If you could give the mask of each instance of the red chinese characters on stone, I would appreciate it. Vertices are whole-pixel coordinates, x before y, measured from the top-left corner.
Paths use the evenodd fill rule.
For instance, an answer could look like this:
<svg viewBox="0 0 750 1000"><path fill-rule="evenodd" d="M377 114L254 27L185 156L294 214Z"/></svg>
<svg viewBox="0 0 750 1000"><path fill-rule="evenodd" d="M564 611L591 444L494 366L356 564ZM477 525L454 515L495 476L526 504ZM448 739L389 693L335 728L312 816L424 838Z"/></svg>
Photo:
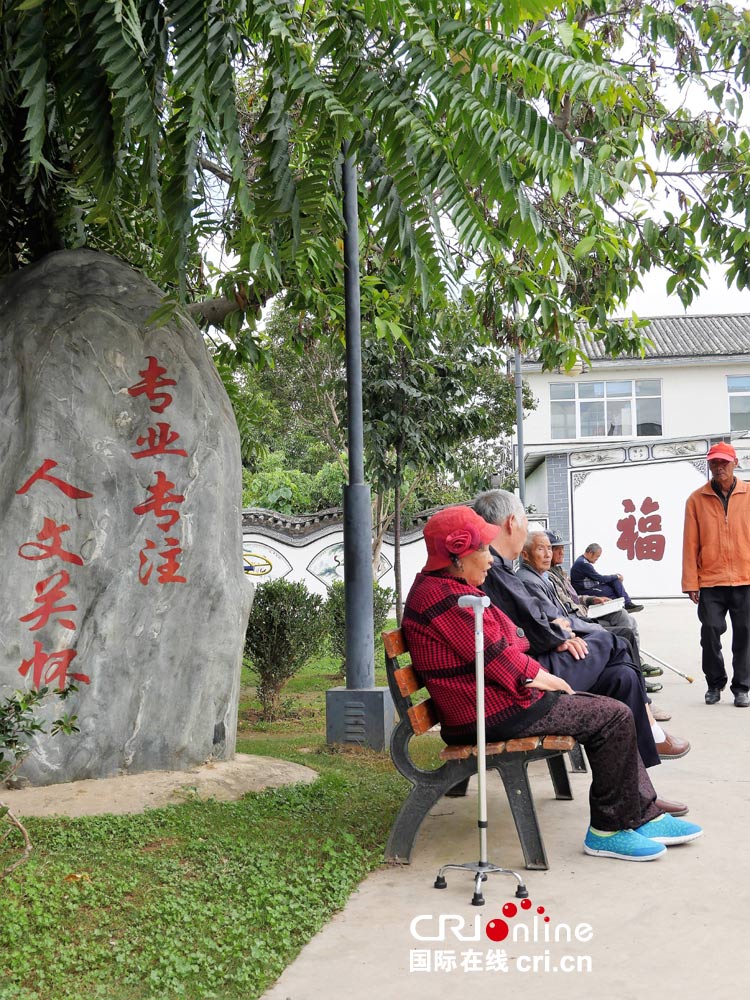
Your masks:
<svg viewBox="0 0 750 1000"><path fill-rule="evenodd" d="M153 579L156 584L187 583L186 577L180 574L180 557L182 553L179 538L172 535L160 543L148 537L139 553L138 580L144 587ZM180 519L179 505L185 500L184 495L174 492L175 486L163 470L155 470L155 482L146 488L150 498L132 509L139 517L151 512L157 520L157 527L166 535ZM162 413L173 403L173 395L163 389L177 384L175 380L168 377L167 369L153 356L147 356L148 366L139 372L143 380L127 390L131 396L145 394L152 404L150 408L153 412ZM146 428L146 432L135 440L140 449L130 452L135 460L165 455L189 456L184 448L177 446L181 436L165 420Z"/></svg>
<svg viewBox="0 0 750 1000"><path fill-rule="evenodd" d="M659 503L650 497L646 497L640 507L641 517L637 519L635 515L636 507L633 499L625 499L621 501L624 512L629 515L618 520L617 527L620 534L616 544L618 548L626 552L628 560L646 561L644 560L661 561L665 550L665 538L662 533L662 519L659 510Z"/></svg>
<svg viewBox="0 0 750 1000"><path fill-rule="evenodd" d="M35 631L45 626L54 614L57 618L58 623L69 629L74 630L76 626L72 619L60 617L63 613L77 610L76 604L65 604L55 603L67 599L65 588L70 582L70 576L66 571L61 570L51 576L35 584L35 591L37 595L34 600L39 608L20 618L20 622L33 622L36 618L36 623L29 626L29 631Z"/></svg>
<svg viewBox="0 0 750 1000"><path fill-rule="evenodd" d="M181 504L185 499L184 495L169 492L174 488L175 484L171 482L163 471L156 471L156 482L147 488L147 492L151 494L151 498L133 508L134 513L141 515L152 512L157 519L161 518L165 519L163 523L157 520L157 525L162 531L166 532L178 521L180 516L179 511L167 509L169 505Z"/></svg>
<svg viewBox="0 0 750 1000"><path fill-rule="evenodd" d="M83 565L83 561L80 556L63 548L61 538L63 533L70 530L69 524L58 524L54 519L45 517L41 531L37 533L36 540L23 543L18 550L18 555L29 561L36 561L54 557L59 557L62 561L77 565Z"/></svg>
<svg viewBox="0 0 750 1000"><path fill-rule="evenodd" d="M67 649L48 653L44 652L41 641L34 641L34 653L32 657L22 662L18 672L25 677L31 672L33 687L38 688L51 685L56 679L58 686L58 690L62 690L73 681L89 684L91 679L86 674L70 672L70 665L78 653L74 650Z"/></svg>
<svg viewBox="0 0 750 1000"><path fill-rule="evenodd" d="M187 583L186 578L178 574L180 567L177 557L181 554L182 550L179 546L179 539L172 537L167 537L164 541L170 547L159 551L157 542L147 538L144 548L140 552L139 580L143 585L147 585L155 567L157 571L156 581L160 584L173 583ZM156 566L155 557L162 559L162 565Z"/></svg>
<svg viewBox="0 0 750 1000"><path fill-rule="evenodd" d="M148 366L138 372L142 377L142 381L128 388L128 392L133 398L144 393L152 404L150 408L153 412L162 413L171 403L173 398L170 393L161 391L165 386L176 386L176 380L162 377L167 374L167 369L161 366L156 357L147 355Z"/></svg>
<svg viewBox="0 0 750 1000"><path fill-rule="evenodd" d="M42 464L22 486L15 492L19 495L27 493L31 486L38 481L44 481L48 482L56 487L68 497L74 499L82 499L91 498L94 494L78 488L63 480L48 474L50 470L56 467L58 463L50 459L46 459Z"/></svg>
<svg viewBox="0 0 750 1000"><path fill-rule="evenodd" d="M146 434L137 438L137 445L147 445L142 450L130 453L134 459L139 459L159 455L172 454L187 457L187 452L181 448L174 448L168 447L179 440L180 435L171 429L169 424L165 422L157 422L156 427L148 426Z"/></svg>
<svg viewBox="0 0 750 1000"><path fill-rule="evenodd" d="M35 584L35 609L19 618L20 622L27 624L30 632L42 629L51 622L72 631L76 629L75 620L68 614L79 609L71 602L66 591L71 579L67 570L61 569ZM47 652L40 641L34 640L34 654L21 662L18 671L24 677L31 674L32 685L36 688L50 685L56 681L60 691L74 681L90 684L89 675L70 671L71 664L78 652L73 649L63 649ZM69 565L82 566L83 560L80 555L65 548L62 537L71 527L45 515L41 529L33 539L22 543L18 549L18 556L30 562L56 558ZM70 499L79 500L91 498L94 494L73 485L66 480L49 474L58 465L53 459L46 459L32 475L15 493L22 495L27 493L34 484L44 481L54 486Z"/></svg>

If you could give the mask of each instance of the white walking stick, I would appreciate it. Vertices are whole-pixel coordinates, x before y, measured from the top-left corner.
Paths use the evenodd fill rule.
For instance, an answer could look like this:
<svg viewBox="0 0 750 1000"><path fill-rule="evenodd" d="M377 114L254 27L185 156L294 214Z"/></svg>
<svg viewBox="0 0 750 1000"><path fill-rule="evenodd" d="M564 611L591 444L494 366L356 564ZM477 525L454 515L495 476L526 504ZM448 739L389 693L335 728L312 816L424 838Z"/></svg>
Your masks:
<svg viewBox="0 0 750 1000"><path fill-rule="evenodd" d="M472 871L475 875L475 885L472 905L484 905L485 900L481 890L481 884L490 873L502 873L514 876L518 883L515 894L518 899L528 897L528 892L521 877L517 872L494 865L487 860L487 831L486 762L484 672L484 641L483 618L484 609L491 603L487 596L464 595L458 599L458 606L474 608L474 616L476 689L477 739L478 817L479 841L479 859L477 863L448 864L441 867L435 881L435 888L446 888L446 882L443 872L449 869L459 869Z"/></svg>
<svg viewBox="0 0 750 1000"><path fill-rule="evenodd" d="M685 679L690 683L694 683L694 678L682 672L646 649L641 644L641 652L650 659L656 660L661 666L665 667Z"/></svg>

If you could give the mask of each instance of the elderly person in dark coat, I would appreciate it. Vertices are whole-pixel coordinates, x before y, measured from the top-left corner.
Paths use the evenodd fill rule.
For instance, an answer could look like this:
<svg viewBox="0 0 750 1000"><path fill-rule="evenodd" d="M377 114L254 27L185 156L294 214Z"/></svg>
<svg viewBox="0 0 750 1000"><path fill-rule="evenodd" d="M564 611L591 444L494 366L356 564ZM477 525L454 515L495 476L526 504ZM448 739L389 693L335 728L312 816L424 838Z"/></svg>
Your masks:
<svg viewBox="0 0 750 1000"><path fill-rule="evenodd" d="M585 746L593 775L589 798L591 822L584 841L584 853L636 861L654 860L664 853L664 845L682 843L702 835L701 828L664 812L657 803L656 795L640 758L632 713L618 701L589 694L574 694L567 681L549 673L528 653L528 642L501 609L490 606L484 615L484 651L486 735L490 742L516 736L560 733L573 735ZM496 531L468 507L453 507L436 513L424 527L429 560L417 576L406 601L402 626L414 666L434 701L445 739L458 743L475 738L476 698L473 610L458 606L461 595L478 595L492 561L488 543Z"/></svg>
<svg viewBox="0 0 750 1000"><path fill-rule="evenodd" d="M544 582L530 594L521 577L514 574L512 564L527 540L528 522L519 499L503 490L493 490L479 495L474 507L484 519L497 526L498 532L492 543L493 562L482 588L494 604L502 608L528 635L533 653L552 672L565 678L576 690L608 695L622 701L630 707L635 719L641 756L647 767L657 764L660 759L675 759L689 753L690 743L665 733L650 716L643 679L625 643L592 622L571 621L549 595ZM678 810L685 809L680 803L675 803ZM550 545L542 531L547 549Z"/></svg>
<svg viewBox="0 0 750 1000"><path fill-rule="evenodd" d="M623 576L619 574L600 574L594 567L594 563L601 557L602 547L597 543L590 543L583 554L576 559L571 568L570 575L571 582L578 593L584 595L604 596L611 598L623 598L625 610L631 613L644 610L642 605L633 602L623 586Z"/></svg>

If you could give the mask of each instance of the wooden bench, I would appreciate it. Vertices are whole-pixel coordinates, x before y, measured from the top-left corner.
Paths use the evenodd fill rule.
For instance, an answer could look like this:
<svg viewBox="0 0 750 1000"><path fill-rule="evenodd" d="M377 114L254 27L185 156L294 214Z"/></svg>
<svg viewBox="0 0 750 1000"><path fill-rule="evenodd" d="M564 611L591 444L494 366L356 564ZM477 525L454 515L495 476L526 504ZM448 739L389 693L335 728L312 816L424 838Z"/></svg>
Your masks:
<svg viewBox="0 0 750 1000"><path fill-rule="evenodd" d="M399 657L409 653L401 628L382 633L389 688L400 719L391 736L391 756L398 771L412 783L412 787L393 824L385 852L387 860L409 863L418 831L426 815L442 796L468 780L477 770L476 746L444 746L439 755L444 764L433 771L420 768L410 757L409 746L412 737L426 732L439 723L432 699L414 700L413 696L424 687L409 662L399 663ZM549 735L544 737L525 737L486 745L487 770L497 770L503 782L528 870L545 870L549 867L539 826L527 771L530 762L542 759L547 761L556 799L573 799L565 763L564 752L579 749L574 737Z"/></svg>

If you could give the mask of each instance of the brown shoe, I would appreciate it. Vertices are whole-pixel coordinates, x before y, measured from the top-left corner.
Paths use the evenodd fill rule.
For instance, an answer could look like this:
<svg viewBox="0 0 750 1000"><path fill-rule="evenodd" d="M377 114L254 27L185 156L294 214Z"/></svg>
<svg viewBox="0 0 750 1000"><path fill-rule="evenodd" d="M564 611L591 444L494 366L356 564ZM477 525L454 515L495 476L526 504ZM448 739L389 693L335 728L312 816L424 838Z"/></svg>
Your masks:
<svg viewBox="0 0 750 1000"><path fill-rule="evenodd" d="M651 712L655 720L659 722L667 721L671 720L671 713L661 707L659 707L652 703L651 706Z"/></svg>
<svg viewBox="0 0 750 1000"><path fill-rule="evenodd" d="M665 741L656 744L656 748L661 760L677 759L686 755L691 749L689 741L665 733Z"/></svg>
<svg viewBox="0 0 750 1000"><path fill-rule="evenodd" d="M668 813L674 816L682 816L688 813L688 806L682 803L657 798L655 804L660 809L662 813Z"/></svg>

